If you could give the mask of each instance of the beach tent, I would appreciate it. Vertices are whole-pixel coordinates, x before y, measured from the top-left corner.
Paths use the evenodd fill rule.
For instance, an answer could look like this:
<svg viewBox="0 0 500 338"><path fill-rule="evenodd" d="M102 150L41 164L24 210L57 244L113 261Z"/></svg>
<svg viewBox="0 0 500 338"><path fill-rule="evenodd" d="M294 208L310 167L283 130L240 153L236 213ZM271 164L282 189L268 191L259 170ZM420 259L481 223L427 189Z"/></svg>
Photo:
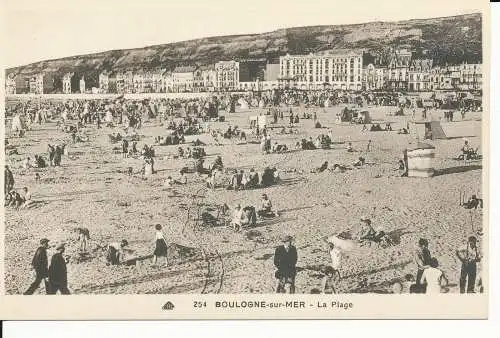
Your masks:
<svg viewBox="0 0 500 338"><path fill-rule="evenodd" d="M370 113L367 111L363 111L359 112L359 117L363 124L364 123L371 123L372 119L371 121Z"/></svg>
<svg viewBox="0 0 500 338"><path fill-rule="evenodd" d="M433 139L431 140L440 139L446 139L447 137L443 129L442 129L440 121L424 121L422 122L413 122L411 125L411 131L417 139L421 140L428 139Z"/></svg>
<svg viewBox="0 0 500 338"><path fill-rule="evenodd" d="M249 106L246 100L242 98L241 97L238 101L238 105L239 104L241 109L245 110L249 109Z"/></svg>
<svg viewBox="0 0 500 338"><path fill-rule="evenodd" d="M113 116L111 112L112 111L107 110L105 114L105 122L108 123L112 123L113 121Z"/></svg>
<svg viewBox="0 0 500 338"><path fill-rule="evenodd" d="M250 116L249 118L250 126L252 127L256 125L258 125L260 129L265 128L263 127L267 126L267 116L265 115L258 115L256 116Z"/></svg>
<svg viewBox="0 0 500 338"><path fill-rule="evenodd" d="M267 124L267 116L265 115L261 115L257 116L257 123L260 129L263 129Z"/></svg>
<svg viewBox="0 0 500 338"><path fill-rule="evenodd" d="M26 127L24 121L19 114L18 114L14 116L12 120L12 131L16 131L15 132L26 129Z"/></svg>

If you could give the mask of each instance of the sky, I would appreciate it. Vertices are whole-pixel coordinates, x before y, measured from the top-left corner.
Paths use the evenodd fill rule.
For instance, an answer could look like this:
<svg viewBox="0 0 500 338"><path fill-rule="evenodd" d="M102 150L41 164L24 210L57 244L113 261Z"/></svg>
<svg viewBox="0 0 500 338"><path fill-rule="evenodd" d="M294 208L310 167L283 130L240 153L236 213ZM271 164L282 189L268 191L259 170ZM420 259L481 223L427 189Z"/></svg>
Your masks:
<svg viewBox="0 0 500 338"><path fill-rule="evenodd" d="M212 36L239 34L260 33L295 26L348 24L375 21L392 21L446 16L478 12L478 0L404 0L358 0L354 1L320 0L253 0L249 1L227 0L72 0L0 0L2 13L3 35L2 64L7 68L43 60L117 49L133 48Z"/></svg>

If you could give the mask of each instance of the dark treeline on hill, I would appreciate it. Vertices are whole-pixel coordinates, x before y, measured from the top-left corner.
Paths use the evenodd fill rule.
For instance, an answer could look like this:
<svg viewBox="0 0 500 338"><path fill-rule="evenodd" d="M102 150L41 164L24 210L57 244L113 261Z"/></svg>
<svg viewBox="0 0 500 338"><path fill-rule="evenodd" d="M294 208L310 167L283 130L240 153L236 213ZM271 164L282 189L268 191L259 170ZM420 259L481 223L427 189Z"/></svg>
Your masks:
<svg viewBox="0 0 500 338"><path fill-rule="evenodd" d="M373 22L364 24L298 27L282 29L267 33L231 36L211 37L134 49L124 50L116 50L44 61L9 69L7 73L24 74L28 75L40 72L53 72L60 76L69 71L85 75L87 87L97 86L99 73L105 70L114 71L166 69L173 70L176 66L191 65L203 66L213 64L221 60L267 59L275 61L280 55L291 54L304 54L328 51L364 50L366 59L365 64L369 60L379 60L382 64L391 48L405 48L414 52L415 57L430 58L434 59L434 65L459 64L463 62L474 63L482 63L482 24L480 14L468 14L459 16L392 22Z"/></svg>

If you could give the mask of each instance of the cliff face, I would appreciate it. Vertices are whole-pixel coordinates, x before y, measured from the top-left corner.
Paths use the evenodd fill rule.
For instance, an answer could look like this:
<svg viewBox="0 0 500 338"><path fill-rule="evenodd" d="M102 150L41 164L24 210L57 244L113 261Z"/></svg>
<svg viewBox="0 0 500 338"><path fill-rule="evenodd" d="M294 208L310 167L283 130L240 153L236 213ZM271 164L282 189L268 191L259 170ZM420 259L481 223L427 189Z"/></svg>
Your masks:
<svg viewBox="0 0 500 338"><path fill-rule="evenodd" d="M170 70L179 65L202 65L212 64L220 60L265 58L271 60L287 53L296 54L334 50L362 50L382 60L392 46L411 49L417 57L433 58L435 65L460 63L466 61L470 63L482 61L482 27L480 14L469 14L460 16L395 22L375 22L363 24L335 26L314 26L289 28L261 34L212 37L126 50L115 50L92 54L68 57L54 60L48 60L8 69L7 73L25 74L27 75L39 72L55 72L58 76L72 70L76 74L86 74L86 78L95 79L98 73L104 70L122 71L127 70L164 68Z"/></svg>

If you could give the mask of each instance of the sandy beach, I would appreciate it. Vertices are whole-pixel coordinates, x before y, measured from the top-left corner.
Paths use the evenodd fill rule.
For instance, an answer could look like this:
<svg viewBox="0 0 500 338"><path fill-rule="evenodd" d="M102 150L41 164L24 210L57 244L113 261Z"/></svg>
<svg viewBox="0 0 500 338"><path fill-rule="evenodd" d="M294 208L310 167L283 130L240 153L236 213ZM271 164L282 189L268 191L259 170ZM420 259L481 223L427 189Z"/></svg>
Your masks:
<svg viewBox="0 0 500 338"><path fill-rule="evenodd" d="M46 154L47 145L69 140L69 134L57 130L55 122L35 126L24 138L11 137L8 142L17 147L19 154L5 156L15 178L15 188L29 187L37 204L26 210L5 209L5 281L7 294L22 294L32 281L31 260L41 237L49 238L52 245L62 242L67 244L69 288L73 294L238 293L274 293L276 286L273 261L274 250L284 235L292 235L298 252L296 293L308 293L321 287L322 270L330 261L326 245L321 238L345 231L353 233L358 232L360 216L370 216L375 228L383 230L397 240L396 245L385 248L376 245L359 247L343 255L338 293L368 292L387 293L395 281L417 271L411 257L419 238L428 238L429 248L450 281L448 292L457 293L460 264L454 251L466 243L467 237L482 227L482 209L469 211L459 205L461 193L482 197L481 185L483 172L481 162L464 163L453 158L459 154L465 136L481 153L481 113L468 113L465 121L441 122L448 139L426 141L436 147L435 176L431 178L403 178L395 169L404 149L417 143L413 135L399 135L396 130L405 126L411 116L388 116L396 107L367 107L376 123L393 122L393 132L362 132L362 125L335 124L335 116L343 107L308 108L309 112L317 111L318 120L326 129L314 128L313 119L300 120L297 134L279 135L276 128L271 132L272 140L294 148L297 141L332 130L334 145L329 149L291 151L283 154L262 154L258 143L250 135L248 118L261 112L255 109L226 114L226 122L212 122L210 127L222 129L236 125L248 132L248 143L224 139L219 147L208 134L186 136L186 143L199 139L205 143L207 165L219 154L227 168L262 170L265 166L274 166L281 171L281 183L265 189L236 191L219 188L212 191L205 187L203 177L188 173L188 185L176 185L172 190L164 189L164 181L168 175L177 176L180 168L191 165L193 159L174 159L178 146L155 146L155 174L144 180L139 174L130 176L126 173L128 166L139 172L142 159L125 158L113 151L107 135L120 129L87 127L89 142L67 144L68 155L63 156L61 167L23 170L20 161L35 154ZM237 233L224 226L202 228L195 219L202 208L225 203L232 207L236 204L257 206L263 191L270 197L280 217L258 222L256 226ZM135 266L106 266L104 245L127 238L134 256L151 255L154 249L154 226L161 223L170 249L168 267L153 267L148 259ZM365 157L368 165L339 174L328 171L316 174L309 171L325 162L352 165L360 155ZM142 136L137 148L154 143L154 137L168 134L157 120L150 120L137 132ZM85 227L90 230L89 255L83 258L79 254L76 227ZM288 108L284 108L286 118L277 124L288 126ZM444 111L432 111L432 117L440 120ZM347 142L352 142L355 152L346 152ZM41 181L37 184L34 179L35 172L40 173ZM301 117L304 108L293 108ZM369 139L373 149L365 151ZM364 279L368 285L359 286ZM51 246L49 255L56 251Z"/></svg>

